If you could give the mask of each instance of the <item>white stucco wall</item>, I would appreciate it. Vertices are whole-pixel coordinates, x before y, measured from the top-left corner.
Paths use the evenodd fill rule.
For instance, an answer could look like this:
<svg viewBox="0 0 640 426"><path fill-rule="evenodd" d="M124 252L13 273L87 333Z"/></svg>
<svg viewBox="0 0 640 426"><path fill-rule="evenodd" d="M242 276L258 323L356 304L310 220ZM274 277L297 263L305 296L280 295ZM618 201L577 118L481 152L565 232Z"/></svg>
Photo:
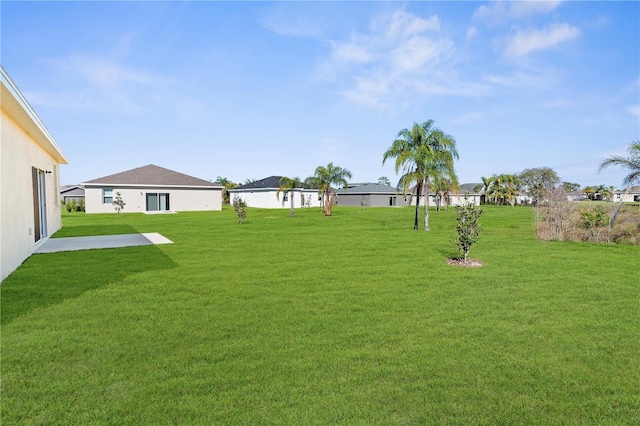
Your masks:
<svg viewBox="0 0 640 426"><path fill-rule="evenodd" d="M146 193L169 193L170 211L197 211L222 210L222 192L220 188L197 188L175 187L152 187L148 186L126 187L111 186L106 188L113 189L114 200L118 191L126 204L121 212L125 213L146 211ZM117 213L111 203L103 204L103 187L85 185L85 207L86 213Z"/></svg>
<svg viewBox="0 0 640 426"><path fill-rule="evenodd" d="M276 196L277 190L275 189L263 190L255 189L244 191L230 191L230 202L233 203L233 199L237 196L244 200L248 207L276 209L277 208L290 208L291 199L284 202L284 193L280 192L279 197ZM305 205L307 196L310 196L310 207L319 207L320 203L317 190L313 190L303 191L297 190L293 191L294 201L294 208L308 207ZM305 203L302 203L301 195L305 196Z"/></svg>
<svg viewBox="0 0 640 426"><path fill-rule="evenodd" d="M24 130L2 110L1 123L0 150L0 279L4 279L26 259L51 235L61 228L61 212L59 196L59 163L27 134ZM45 175L47 235L37 243L34 239L34 215L32 181L32 167L53 172Z"/></svg>
<svg viewBox="0 0 640 426"><path fill-rule="evenodd" d="M465 204L465 194L460 194L456 195L455 193L449 196L450 206L454 206L461 205ZM468 194L468 201L466 202L479 206L480 204L480 194ZM435 195L430 193L429 198L429 206L435 208ZM416 199L415 194L412 198L412 205L415 206ZM424 206L424 197L420 197L420 204Z"/></svg>

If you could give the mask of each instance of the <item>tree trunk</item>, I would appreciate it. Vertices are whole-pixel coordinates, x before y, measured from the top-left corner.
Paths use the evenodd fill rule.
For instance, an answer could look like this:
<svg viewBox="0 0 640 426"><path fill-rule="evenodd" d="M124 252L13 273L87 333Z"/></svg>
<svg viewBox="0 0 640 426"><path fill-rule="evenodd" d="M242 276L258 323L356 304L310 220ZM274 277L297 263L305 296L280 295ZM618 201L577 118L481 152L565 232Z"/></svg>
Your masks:
<svg viewBox="0 0 640 426"><path fill-rule="evenodd" d="M293 190L290 195L291 197L291 204L290 217L293 218L295 217L294 206L294 195Z"/></svg>
<svg viewBox="0 0 640 426"><path fill-rule="evenodd" d="M416 202L415 211L414 226L413 230L417 230L419 226L419 211L420 197L422 190L422 182L418 182L417 186L416 187Z"/></svg>
<svg viewBox="0 0 640 426"><path fill-rule="evenodd" d="M425 179L425 206L424 208L425 212L424 219L425 217L424 224L424 231L428 231L430 230L429 225L429 183L428 179Z"/></svg>
<svg viewBox="0 0 640 426"><path fill-rule="evenodd" d="M326 195L325 204L325 216L331 216L332 214L333 198L332 194L328 191L324 194Z"/></svg>

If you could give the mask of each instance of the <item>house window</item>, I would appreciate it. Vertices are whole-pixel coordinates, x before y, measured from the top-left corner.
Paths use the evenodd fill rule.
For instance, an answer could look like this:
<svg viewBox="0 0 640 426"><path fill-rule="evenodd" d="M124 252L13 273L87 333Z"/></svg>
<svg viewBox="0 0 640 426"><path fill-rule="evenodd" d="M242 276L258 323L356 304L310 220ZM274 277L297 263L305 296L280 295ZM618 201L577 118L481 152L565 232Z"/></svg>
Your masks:
<svg viewBox="0 0 640 426"><path fill-rule="evenodd" d="M146 193L146 211L166 211L170 210L169 193Z"/></svg>
<svg viewBox="0 0 640 426"><path fill-rule="evenodd" d="M285 191L283 197L283 202L287 202L288 200L288 191Z"/></svg>
<svg viewBox="0 0 640 426"><path fill-rule="evenodd" d="M103 191L103 204L112 204L113 200L113 189L104 188Z"/></svg>

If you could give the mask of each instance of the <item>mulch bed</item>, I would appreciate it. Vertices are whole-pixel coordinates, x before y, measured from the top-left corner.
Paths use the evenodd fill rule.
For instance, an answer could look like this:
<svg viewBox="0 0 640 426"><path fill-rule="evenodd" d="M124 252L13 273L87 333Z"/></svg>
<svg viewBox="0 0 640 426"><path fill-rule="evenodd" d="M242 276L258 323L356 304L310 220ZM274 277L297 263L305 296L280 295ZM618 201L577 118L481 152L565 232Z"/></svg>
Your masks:
<svg viewBox="0 0 640 426"><path fill-rule="evenodd" d="M446 264L457 266L466 267L470 267L474 268L477 267L481 267L485 264L481 260L468 258L467 258L466 262L464 259L458 259L450 258L446 260Z"/></svg>

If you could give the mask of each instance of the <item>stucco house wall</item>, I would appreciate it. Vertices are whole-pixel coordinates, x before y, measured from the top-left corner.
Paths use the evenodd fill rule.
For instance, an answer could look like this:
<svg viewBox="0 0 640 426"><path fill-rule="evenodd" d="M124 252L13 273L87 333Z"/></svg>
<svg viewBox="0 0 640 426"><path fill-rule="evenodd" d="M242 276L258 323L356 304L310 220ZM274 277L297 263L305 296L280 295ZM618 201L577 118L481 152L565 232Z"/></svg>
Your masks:
<svg viewBox="0 0 640 426"><path fill-rule="evenodd" d="M640 202L640 186L635 186L626 190L622 190L614 191L613 197L612 201L616 202L620 202L622 198L622 202Z"/></svg>
<svg viewBox="0 0 640 426"><path fill-rule="evenodd" d="M4 69L0 67L2 84L1 100L0 151L0 279L4 279L12 272L55 232L61 228L61 208L59 192L59 165L67 163L66 157L44 125L10 78ZM36 214L45 216L37 230ZM36 177L36 189L39 184L43 191L34 193L34 172ZM42 211L38 207L38 203L42 203Z"/></svg>
<svg viewBox="0 0 640 426"><path fill-rule="evenodd" d="M85 209L87 213L116 213L114 206L111 202L103 203L103 189L111 189L114 200L118 191L126 204L122 213L139 212L147 212L146 202L148 193L169 194L170 206L169 211L193 211L222 210L222 188L184 188L161 186L135 186L127 187L115 185L104 186L85 184Z"/></svg>
<svg viewBox="0 0 640 426"><path fill-rule="evenodd" d="M151 164L145 166L107 176L89 181L82 184L85 190L85 207L86 213L116 213L113 203L119 193L125 204L122 212L172 211L197 211L222 210L222 195L223 187L217 184ZM147 209L147 198L155 194L164 201L168 200L168 209L166 203L162 202L162 207L154 209Z"/></svg>
<svg viewBox="0 0 640 426"><path fill-rule="evenodd" d="M352 183L345 188L341 188L336 191L337 195L336 201L337 205L344 206L361 206L372 207L380 207L405 206L409 205L409 195L405 196L398 190L390 186L376 183Z"/></svg>
<svg viewBox="0 0 640 426"><path fill-rule="evenodd" d="M291 207L290 194L286 194L287 199L285 202L285 195L283 191L277 196L277 189L265 189L267 190L254 189L253 191L249 190L233 190L229 191L231 204L233 201L234 197L239 197L250 207L274 209ZM307 207L307 198L310 202L309 207L319 207L320 203L317 190L293 190L294 204L294 208Z"/></svg>
<svg viewBox="0 0 640 426"><path fill-rule="evenodd" d="M294 202L294 208L309 207L319 207L321 202L317 189L307 188L298 188L285 195L285 190L276 196L279 186L280 176L271 176L261 180L237 187L229 190L230 202L233 203L234 197L239 197L246 203L248 207L273 209L286 208L291 208L291 199L289 198L293 192ZM307 199L309 203L307 206Z"/></svg>

